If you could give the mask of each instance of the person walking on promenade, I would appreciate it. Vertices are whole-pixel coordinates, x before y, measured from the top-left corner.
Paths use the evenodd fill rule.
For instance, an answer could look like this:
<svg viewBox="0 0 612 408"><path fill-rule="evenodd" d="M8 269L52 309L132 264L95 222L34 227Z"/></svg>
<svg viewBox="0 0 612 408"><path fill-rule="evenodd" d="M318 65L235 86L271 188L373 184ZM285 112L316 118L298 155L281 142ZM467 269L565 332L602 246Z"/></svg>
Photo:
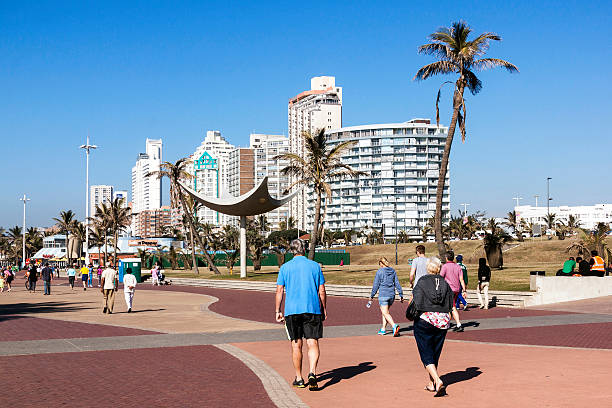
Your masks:
<svg viewBox="0 0 612 408"><path fill-rule="evenodd" d="M103 269L101 264L99 264L97 268L95 269L97 269L98 287L101 287L101 276Z"/></svg>
<svg viewBox="0 0 612 408"><path fill-rule="evenodd" d="M286 331L292 347L292 359L295 372L295 379L292 385L299 388L305 388L305 383L302 376L302 338L306 339L309 363L308 386L311 391L318 390L317 373L317 366L320 354L319 345L319 339L323 337L323 321L327 318L325 280L319 264L305 257L306 248L305 243L302 239L294 239L290 245L290 249L294 254L294 258L281 266L278 276L276 293L275 306L276 321L280 323L285 322ZM283 299L284 292L286 292L284 308L284 314L280 309Z"/></svg>
<svg viewBox="0 0 612 408"><path fill-rule="evenodd" d="M450 312L454 307L454 292L450 286L440 275L441 262L437 257L431 257L428 262L427 267L428 275L420 278L413 291L413 301L420 314L414 321L414 336L421 360L428 374L429 382L425 388L428 391L433 392L436 397L445 395L445 386L438 373L439 361L448 328L450 324Z"/></svg>
<svg viewBox="0 0 612 408"><path fill-rule="evenodd" d="M71 290L74 290L74 287L76 275L76 263L74 264L68 268L66 272Z"/></svg>
<svg viewBox="0 0 612 408"><path fill-rule="evenodd" d="M399 337L399 325L394 322L389 310L395 299L395 291L397 291L403 304L403 291L398 278L396 271L389 266L389 261L384 257L380 257L379 262L380 267L376 273L370 297L371 302L378 291L380 293L378 298L382 317L382 325L377 335L385 335L387 323L392 327L394 337Z"/></svg>
<svg viewBox="0 0 612 408"><path fill-rule="evenodd" d="M53 278L53 271L47 262L41 272L41 277L43 281L44 289L44 295L50 295L51 282Z"/></svg>
<svg viewBox="0 0 612 408"><path fill-rule="evenodd" d="M12 271L7 267L5 270L5 279L8 290L6 291L10 292L12 288L11 286L14 279L14 275Z"/></svg>
<svg viewBox="0 0 612 408"><path fill-rule="evenodd" d="M427 259L425 256L425 245L416 245L416 253L417 257L413 259L409 279L412 284L412 287L415 287L420 277L425 276L427 273L426 269Z"/></svg>
<svg viewBox="0 0 612 408"><path fill-rule="evenodd" d="M605 276L605 264L603 259L599 256L597 251L593 250L591 253L591 260L589 261L591 276L597 276L601 277Z"/></svg>
<svg viewBox="0 0 612 408"><path fill-rule="evenodd" d="M467 268L463 263L463 257L460 253L456 258L457 264L461 267L465 286L465 293L467 298L468 276L468 272ZM455 306L458 310L463 303L463 309L464 311L468 309L468 303L461 291L458 295Z"/></svg>
<svg viewBox="0 0 612 408"><path fill-rule="evenodd" d="M454 262L454 254L451 250L446 253L446 262L441 269L440 276L444 278L454 293L452 315L456 323L456 325L453 330L457 332L463 332L464 330L459 319L459 314L455 306L459 293L465 292L465 284L463 280L463 273L460 266Z"/></svg>
<svg viewBox="0 0 612 408"><path fill-rule="evenodd" d="M101 292L103 293L103 313L112 314L114 305L115 292L118 285L118 276L117 272L109 266L103 271L102 276Z"/></svg>
<svg viewBox="0 0 612 408"><path fill-rule="evenodd" d="M88 266L88 283L87 285L89 288L93 288L93 283L94 269L92 264L90 263Z"/></svg>
<svg viewBox="0 0 612 408"><path fill-rule="evenodd" d="M158 263L156 263L151 271L152 281L152 283L154 286L158 286L159 284L159 276L160 270L159 272L160 267Z"/></svg>
<svg viewBox="0 0 612 408"><path fill-rule="evenodd" d="M486 263L486 258L479 258L478 279L478 284L477 293L481 309L489 309L489 299L488 295L489 285L491 277L491 272L490 268ZM484 303L482 297L481 293L484 293Z"/></svg>
<svg viewBox="0 0 612 408"><path fill-rule="evenodd" d="M36 285L38 278L38 272L36 264L32 263L30 268L28 277L29 283L29 291L35 293Z"/></svg>
<svg viewBox="0 0 612 408"><path fill-rule="evenodd" d="M126 270L126 273L123 278L124 291L124 295L128 313L131 313L132 309L133 301L135 290L137 283L136 277L132 273L132 269L128 267Z"/></svg>
<svg viewBox="0 0 612 408"><path fill-rule="evenodd" d="M83 265L79 272L80 272L82 283L84 291L86 291L87 287L87 283L89 278L89 268L85 265Z"/></svg>

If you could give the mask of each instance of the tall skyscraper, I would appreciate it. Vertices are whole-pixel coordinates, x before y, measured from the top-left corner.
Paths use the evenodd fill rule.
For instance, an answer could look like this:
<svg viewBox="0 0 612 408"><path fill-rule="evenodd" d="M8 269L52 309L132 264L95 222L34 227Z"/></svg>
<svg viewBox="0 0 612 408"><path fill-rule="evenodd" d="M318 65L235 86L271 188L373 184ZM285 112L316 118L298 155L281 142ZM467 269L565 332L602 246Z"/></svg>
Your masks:
<svg viewBox="0 0 612 408"><path fill-rule="evenodd" d="M277 155L289 152L289 138L284 135L250 134L250 146L254 153L254 184L257 185L264 177L268 176L268 185L272 196L278 198L284 196L284 191L289 185L289 177L281 175L280 171L290 163L286 160L274 160ZM279 208L266 214L268 223L271 230L278 230L280 221L287 221L289 214L289 203Z"/></svg>
<svg viewBox="0 0 612 408"><path fill-rule="evenodd" d="M236 148L226 141L219 131L208 131L204 140L191 157L192 163L187 169L193 175L192 186L195 191L211 197L221 197L229 194L229 164L230 152ZM230 217L207 208L207 207L203 207L197 212L201 222L208 223L219 226L229 222Z"/></svg>
<svg viewBox="0 0 612 408"><path fill-rule="evenodd" d="M132 213L137 215L140 211L159 209L162 204L162 186L161 179L152 174L160 170L162 159L162 140L146 139L146 152L139 154L135 165L132 170Z"/></svg>
<svg viewBox="0 0 612 408"><path fill-rule="evenodd" d="M96 210L99 204L107 203L111 201L113 197L113 186L109 185L90 185L90 209L89 213L92 217L96 214Z"/></svg>
<svg viewBox="0 0 612 408"><path fill-rule="evenodd" d="M335 77L329 76L320 76L311 78L311 89L303 92L288 101L288 124L290 151L303 157L305 157L303 131L314 133L319 129L331 130L342 127L342 88L335 85ZM305 213L307 191L303 190L290 203L290 213L296 221L299 228L304 229L306 225Z"/></svg>

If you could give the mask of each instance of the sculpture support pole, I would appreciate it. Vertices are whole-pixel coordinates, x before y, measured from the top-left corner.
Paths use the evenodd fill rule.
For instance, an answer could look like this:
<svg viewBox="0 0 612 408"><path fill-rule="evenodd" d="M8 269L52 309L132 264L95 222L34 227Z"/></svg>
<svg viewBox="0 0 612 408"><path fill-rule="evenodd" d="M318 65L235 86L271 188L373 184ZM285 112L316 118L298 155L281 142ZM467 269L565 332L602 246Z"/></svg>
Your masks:
<svg viewBox="0 0 612 408"><path fill-rule="evenodd" d="M246 228L246 216L240 216L240 278L247 278L247 257Z"/></svg>

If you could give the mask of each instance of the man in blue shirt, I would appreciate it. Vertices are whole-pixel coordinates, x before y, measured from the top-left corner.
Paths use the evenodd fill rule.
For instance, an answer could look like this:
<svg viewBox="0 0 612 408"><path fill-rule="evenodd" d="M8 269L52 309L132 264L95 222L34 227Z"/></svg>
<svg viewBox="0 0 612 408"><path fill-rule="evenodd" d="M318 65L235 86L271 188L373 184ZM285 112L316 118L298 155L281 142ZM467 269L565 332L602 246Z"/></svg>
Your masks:
<svg viewBox="0 0 612 408"><path fill-rule="evenodd" d="M291 242L290 249L294 254L294 258L281 266L278 277L276 295L276 321L280 323L285 322L285 327L292 346L292 357L296 375L293 385L302 389L306 386L302 377L302 338L306 338L310 369L308 376L308 385L310 390L318 390L316 374L316 369L320 353L318 339L323 337L323 321L327 316L326 303L325 280L320 265L304 257L306 248L304 240L296 239ZM284 293L286 291L284 314L280 309Z"/></svg>

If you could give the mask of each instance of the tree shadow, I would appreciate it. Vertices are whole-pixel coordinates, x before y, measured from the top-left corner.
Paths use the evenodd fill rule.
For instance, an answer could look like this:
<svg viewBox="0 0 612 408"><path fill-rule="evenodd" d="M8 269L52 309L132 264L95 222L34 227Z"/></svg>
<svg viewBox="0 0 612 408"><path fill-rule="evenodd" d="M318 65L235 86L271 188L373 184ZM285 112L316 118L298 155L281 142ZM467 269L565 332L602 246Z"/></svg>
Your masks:
<svg viewBox="0 0 612 408"><path fill-rule="evenodd" d="M446 386L460 382L469 380L478 376L482 374L482 372L479 367L469 367L462 371L455 371L441 375L440 377L443 382Z"/></svg>
<svg viewBox="0 0 612 408"><path fill-rule="evenodd" d="M352 378L358 375L372 370L377 367L372 362L362 362L357 365L351 366L347 366L338 368L322 373L317 376L319 381L329 380L318 389L322 390L328 387L336 384L343 380L347 380Z"/></svg>
<svg viewBox="0 0 612 408"><path fill-rule="evenodd" d="M98 307L87 307L82 304L98 304L98 302L82 302L76 303L56 302L50 301L52 302L43 302L31 303L25 302L9 304L5 304L0 307L0 320L6 320L8 315L32 314L39 313L62 312L67 312L91 309L95 309Z"/></svg>

